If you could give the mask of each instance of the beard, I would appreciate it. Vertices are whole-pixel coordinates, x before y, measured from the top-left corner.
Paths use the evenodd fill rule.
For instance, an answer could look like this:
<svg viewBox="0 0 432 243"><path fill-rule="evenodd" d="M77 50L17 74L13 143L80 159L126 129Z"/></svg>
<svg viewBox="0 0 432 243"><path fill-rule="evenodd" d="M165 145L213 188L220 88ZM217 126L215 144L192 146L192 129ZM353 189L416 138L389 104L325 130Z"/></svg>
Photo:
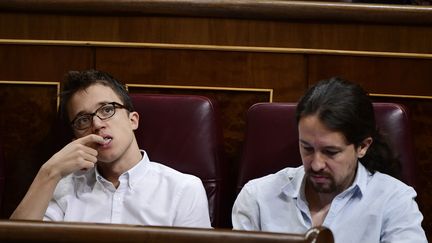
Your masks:
<svg viewBox="0 0 432 243"><path fill-rule="evenodd" d="M334 179L330 174L322 171L318 172L312 171L310 168L305 174L307 181L311 186L317 193L333 193L338 191L338 188ZM313 178L316 177L324 178L324 180L322 181L317 181L317 180Z"/></svg>

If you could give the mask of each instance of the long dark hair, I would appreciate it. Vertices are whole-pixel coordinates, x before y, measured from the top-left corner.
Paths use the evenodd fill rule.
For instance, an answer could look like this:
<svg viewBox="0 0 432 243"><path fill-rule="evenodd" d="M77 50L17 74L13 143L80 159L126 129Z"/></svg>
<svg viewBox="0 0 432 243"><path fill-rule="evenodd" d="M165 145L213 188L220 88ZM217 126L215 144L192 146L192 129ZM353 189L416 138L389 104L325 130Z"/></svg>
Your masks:
<svg viewBox="0 0 432 243"><path fill-rule="evenodd" d="M317 115L321 122L331 130L341 132L345 137L348 143L354 145L357 149L365 138L372 137L373 141L365 156L358 160L372 173L378 171L395 177L400 178L400 162L394 155L391 149L376 127L375 117L372 103L368 95L361 86L339 78L329 78L331 79L321 81L311 88L306 93L300 100L297 106L296 113L296 119L298 124L302 117L310 115Z"/></svg>

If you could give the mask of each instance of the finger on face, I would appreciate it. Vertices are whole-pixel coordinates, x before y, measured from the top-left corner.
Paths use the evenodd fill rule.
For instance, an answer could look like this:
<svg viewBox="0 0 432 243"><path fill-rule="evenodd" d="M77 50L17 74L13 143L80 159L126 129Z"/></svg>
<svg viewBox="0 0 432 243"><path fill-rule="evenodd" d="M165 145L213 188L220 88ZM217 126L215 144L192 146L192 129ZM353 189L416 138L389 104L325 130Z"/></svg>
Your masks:
<svg viewBox="0 0 432 243"><path fill-rule="evenodd" d="M104 141L103 137L100 136L95 134L90 134L88 135L77 139L72 142L77 143L93 148L94 149L98 148L97 147L97 146L104 143Z"/></svg>

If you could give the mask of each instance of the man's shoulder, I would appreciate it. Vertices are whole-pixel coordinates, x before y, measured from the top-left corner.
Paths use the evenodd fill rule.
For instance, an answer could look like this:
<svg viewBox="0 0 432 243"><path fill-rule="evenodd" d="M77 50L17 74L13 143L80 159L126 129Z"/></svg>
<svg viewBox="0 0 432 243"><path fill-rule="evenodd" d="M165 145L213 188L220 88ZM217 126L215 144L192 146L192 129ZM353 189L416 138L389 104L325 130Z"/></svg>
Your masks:
<svg viewBox="0 0 432 243"><path fill-rule="evenodd" d="M371 181L373 181L375 183L379 183L385 185L391 185L392 187L396 187L405 188L409 187L409 186L400 180L394 177L377 171L371 175Z"/></svg>
<svg viewBox="0 0 432 243"><path fill-rule="evenodd" d="M375 192L378 195L384 196L388 196L403 195L411 197L415 197L416 195L414 188L395 178L389 175L378 172L375 172L372 176L371 174L368 183L368 189Z"/></svg>
<svg viewBox="0 0 432 243"><path fill-rule="evenodd" d="M285 185L291 181L292 180L302 179L302 178L304 174L304 170L302 166L298 167L287 167L276 172L259 178L253 179L246 183L245 187L254 188L261 188L265 191L267 187L274 188L281 187Z"/></svg>
<svg viewBox="0 0 432 243"><path fill-rule="evenodd" d="M154 176L159 177L159 179L167 180L176 183L184 184L186 183L197 182L201 182L200 178L197 177L197 176L179 171L173 168L158 162L149 162L148 165L148 173L152 174Z"/></svg>

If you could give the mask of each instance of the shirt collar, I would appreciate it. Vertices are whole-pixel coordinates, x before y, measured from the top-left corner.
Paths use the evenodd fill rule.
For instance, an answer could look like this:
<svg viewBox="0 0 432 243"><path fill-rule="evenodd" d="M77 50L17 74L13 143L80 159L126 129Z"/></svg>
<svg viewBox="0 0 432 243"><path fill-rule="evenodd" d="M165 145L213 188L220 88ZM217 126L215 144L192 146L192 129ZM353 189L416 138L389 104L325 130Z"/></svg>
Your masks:
<svg viewBox="0 0 432 243"><path fill-rule="evenodd" d="M144 171L146 170L148 162L150 162L147 154L144 150L140 150L142 155L142 159L133 167L127 171L122 174L119 179L122 181L124 179L128 183L128 187L132 189L134 185L136 185L138 181L140 181L143 176L144 178ZM93 168L86 172L75 172L73 175L74 180L83 181L87 184L92 184L96 181L105 185L110 182L103 178L99 171L97 168Z"/></svg>
<svg viewBox="0 0 432 243"><path fill-rule="evenodd" d="M351 186L348 187L348 188L338 195L338 197L344 197L350 195L356 195L361 198L366 189L368 178L370 173L367 170L358 160L357 166L356 175L354 180Z"/></svg>
<svg viewBox="0 0 432 243"><path fill-rule="evenodd" d="M363 165L361 162L358 162L356 177L353 183L353 185L357 186L359 190L360 196L362 196L366 189L368 179L371 174Z"/></svg>
<svg viewBox="0 0 432 243"><path fill-rule="evenodd" d="M138 184L141 179L145 176L145 172L147 169L148 165L150 161L148 156L146 152L144 150L140 150L142 155L142 158L140 162L139 162L133 167L128 171L126 172L124 172L128 174L129 181L128 179L128 184L131 189L133 189L134 186Z"/></svg>
<svg viewBox="0 0 432 243"><path fill-rule="evenodd" d="M292 174L287 172L286 176L288 181L281 189L282 193L289 197L293 198L297 198L300 194L302 187L305 173L304 168L305 167L301 166L296 168L296 172Z"/></svg>

